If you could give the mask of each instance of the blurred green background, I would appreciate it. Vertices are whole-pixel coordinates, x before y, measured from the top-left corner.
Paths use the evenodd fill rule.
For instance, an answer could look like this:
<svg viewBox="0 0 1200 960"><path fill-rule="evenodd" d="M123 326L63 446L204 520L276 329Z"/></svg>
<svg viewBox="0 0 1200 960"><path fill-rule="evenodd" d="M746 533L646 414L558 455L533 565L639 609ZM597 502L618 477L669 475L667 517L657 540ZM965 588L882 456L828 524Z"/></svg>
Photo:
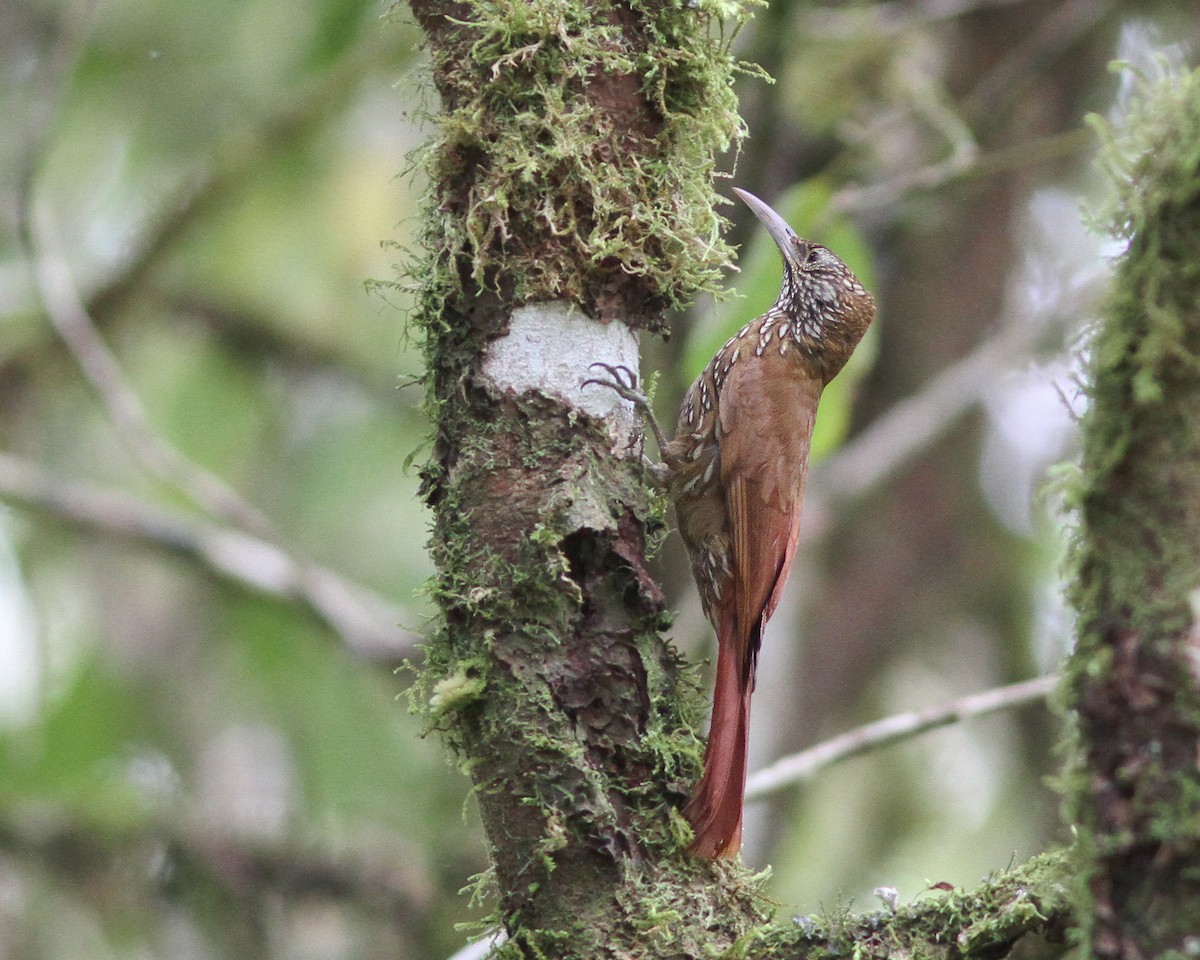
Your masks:
<svg viewBox="0 0 1200 960"><path fill-rule="evenodd" d="M408 680L395 674L429 612L418 591L431 570L415 470L404 466L425 435L418 387L400 387L420 370L403 332L404 293L369 296L365 281L395 277L393 243L404 243L422 184L399 174L420 135L411 114L422 105L415 30L374 3L217 3L1 3L3 227L0 237L0 446L9 467L35 467L79 497L122 491L137 505L220 530L175 485L154 475L118 430L47 321L20 237L24 204L34 203L54 224L77 286L147 412L152 429L263 511L288 553L333 570L369 594L376 621L365 637L340 632L280 583L265 593L184 551L72 522L9 493L0 526L0 957L417 956L462 943L452 925L470 912L454 892L484 863L480 838L465 822L465 785L398 699ZM268 581L279 558L237 541L214 547ZM121 516L101 499L98 521Z"/></svg>
<svg viewBox="0 0 1200 960"><path fill-rule="evenodd" d="M73 3L0 0L0 959L449 957L488 907L457 893L487 862L467 783L410 714L403 697L426 617L427 518L416 491L424 436L418 351L405 337L404 259L423 184L407 157L430 131L419 118L436 109L413 24L383 4L358 0L119 0ZM880 321L853 369L827 399L795 587L768 634L756 703L755 767L856 723L1052 670L1071 635L1055 581L1064 525L1051 497L1034 498L1049 465L1069 457L1079 338L1103 287L1106 248L1081 226L1080 206L1103 202L1082 117L1088 109L1118 116L1130 82L1105 69L1118 56L1154 71L1189 59L1199 20L1195 4L995 0L899 3L779 3L763 9L738 37L738 51L779 78L774 86L746 77L741 90L750 133L735 178L848 259L879 298ZM870 910L874 886L893 883L907 899L932 882L970 883L1065 836L1048 786L1057 722L1040 705L944 731L830 771L809 787L749 810L746 859L775 867L768 893L796 914L846 901ZM665 418L712 351L775 294L778 262L748 212L730 204L733 238L746 246L735 298L674 318L674 337L643 344ZM147 424L120 427L51 320L70 321L72 285L145 412ZM678 617L675 641L701 661L711 641L674 536L656 562ZM205 470L238 492L224 508L187 489Z"/></svg>

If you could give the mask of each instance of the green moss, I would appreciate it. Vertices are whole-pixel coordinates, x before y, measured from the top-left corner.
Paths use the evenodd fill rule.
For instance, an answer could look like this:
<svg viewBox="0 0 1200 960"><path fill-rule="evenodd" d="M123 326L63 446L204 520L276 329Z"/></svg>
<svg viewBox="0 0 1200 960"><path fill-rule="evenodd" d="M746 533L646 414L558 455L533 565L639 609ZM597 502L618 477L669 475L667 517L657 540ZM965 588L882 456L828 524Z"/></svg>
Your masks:
<svg viewBox="0 0 1200 960"><path fill-rule="evenodd" d="M1104 142L1103 160L1117 186L1106 226L1110 235L1126 244L1108 304L1092 342L1089 376L1089 410L1083 425L1084 463L1071 498L1078 506L1086 526L1077 533L1073 561L1078 573L1071 597L1082 618L1080 636L1089 656L1075 659L1073 669L1092 682L1112 673L1114 653L1096 640L1105 634L1101 620L1114 616L1129 617L1128 627L1140 636L1162 638L1166 645L1192 622L1188 597L1200 577L1192 543L1164 529L1188 519L1177 511L1179 491L1196 484L1198 466L1186 463L1197 444L1196 384L1200 383L1200 261L1195 254L1200 222L1200 77L1193 73L1152 86L1142 81L1142 94L1119 129L1091 117Z"/></svg>
<svg viewBox="0 0 1200 960"><path fill-rule="evenodd" d="M479 699L486 689L486 683L480 674L482 664L477 663L467 666L461 666L454 673L435 682L429 700L430 715L435 721L448 711L459 709Z"/></svg>
<svg viewBox="0 0 1200 960"><path fill-rule="evenodd" d="M1191 539L1171 535L1173 526L1184 530L1191 518L1179 494L1200 487L1197 393L1200 383L1200 258L1195 257L1200 235L1200 74L1193 73L1152 85L1142 82L1142 97L1133 104L1127 121L1117 130L1092 117L1105 142L1104 163L1114 176L1116 192L1107 227L1113 237L1127 244L1103 318L1093 338L1089 375L1089 410L1083 423L1084 465L1073 500L1079 505L1085 525L1077 536L1074 562L1079 572L1072 599L1082 618L1080 636L1090 655L1076 659L1073 667L1092 681L1112 673L1113 650L1090 642L1105 635L1100 619L1128 616L1128 627L1140 637L1161 639L1167 654L1175 638L1192 623L1190 594L1200 582L1200 568Z"/></svg>
<svg viewBox="0 0 1200 960"><path fill-rule="evenodd" d="M446 304L468 300L489 289L509 303L566 298L605 314L615 272L637 292L637 302L623 298L627 319L657 328L661 309L688 304L700 290L716 289L730 252L720 235L725 222L715 213L714 158L745 136L731 84L739 68L723 24L743 20L751 3L577 3L482 0L469 6L470 18L441 24L438 42L431 44L433 79L443 99L443 111L432 118L438 132L418 158L431 183L423 244L430 259L414 266L421 294L414 319L441 349L456 334L446 323Z"/></svg>
<svg viewBox="0 0 1200 960"><path fill-rule="evenodd" d="M904 956L927 957L1004 955L1021 936L1061 927L1069 911L1067 880L1075 870L1067 853L1045 853L1018 867L990 876L974 889L928 890L921 897L896 909L857 915L842 907L815 917L796 917L790 926L781 926L760 934L751 955L798 953L812 960L854 957Z"/></svg>
<svg viewBox="0 0 1200 960"><path fill-rule="evenodd" d="M430 588L444 615L435 625L413 701L471 774L492 848L510 956L600 956L645 937L688 945L662 955L697 956L763 917L737 868L696 863L681 855L690 831L675 810L697 775L702 747L692 731L704 711L704 697L659 633L668 624L660 593L641 563L647 541L662 535L665 498L651 496L635 467L614 457L606 431L547 397L498 395L474 375L485 346L521 303L566 298L593 316L661 330L662 312L716 286L728 258L712 182L716 155L743 136L731 87L737 67L721 23L745 16L746 4L708 0L632 0L626 3L501 0L454 4L412 3L429 39L432 79L444 101L435 136L419 158L430 181L422 242L428 257L412 267L418 295L410 324L424 342L435 444L423 487L436 516L431 546L438 572ZM727 907L703 931L683 931L677 919L711 907L714 870Z"/></svg>
<svg viewBox="0 0 1200 960"><path fill-rule="evenodd" d="M1076 893L1082 918L1100 916L1120 930L1136 919L1140 936L1157 938L1152 954L1172 942L1170 915L1200 888L1180 867L1200 855L1199 786L1193 748L1200 731L1200 705L1189 648L1195 616L1191 597L1200 585L1200 412L1200 216L1200 72L1151 83L1145 81L1119 129L1092 118L1105 143L1104 162L1115 178L1115 194L1106 229L1126 247L1116 264L1114 285L1091 342L1088 410L1082 425L1082 467L1073 497L1080 518L1073 545L1074 581L1069 595L1079 614L1077 650L1069 665L1066 685L1077 724L1073 748L1078 754L1063 778L1070 819L1077 825L1082 864ZM1093 928L1084 923L1085 942Z"/></svg>

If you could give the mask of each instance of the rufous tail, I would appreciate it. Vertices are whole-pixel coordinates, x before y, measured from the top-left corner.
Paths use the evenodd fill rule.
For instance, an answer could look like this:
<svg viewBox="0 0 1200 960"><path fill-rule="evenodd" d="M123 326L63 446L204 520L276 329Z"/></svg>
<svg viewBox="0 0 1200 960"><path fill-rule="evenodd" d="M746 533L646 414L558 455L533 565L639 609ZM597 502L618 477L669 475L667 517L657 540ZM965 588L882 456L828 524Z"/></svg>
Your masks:
<svg viewBox="0 0 1200 960"><path fill-rule="evenodd" d="M689 850L693 855L710 859L732 858L738 853L741 843L743 798L746 780L750 701L753 684L752 665L745 664L734 643L722 637L719 644L712 716L702 775L683 811L695 830L695 838Z"/></svg>

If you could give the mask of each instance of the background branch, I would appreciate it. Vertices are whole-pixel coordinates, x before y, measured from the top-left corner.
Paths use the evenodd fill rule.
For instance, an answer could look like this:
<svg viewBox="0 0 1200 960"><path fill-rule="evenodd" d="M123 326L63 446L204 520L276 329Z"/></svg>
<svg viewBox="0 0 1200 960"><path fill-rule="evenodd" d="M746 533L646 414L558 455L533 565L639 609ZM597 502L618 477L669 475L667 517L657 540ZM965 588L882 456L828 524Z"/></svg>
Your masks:
<svg viewBox="0 0 1200 960"><path fill-rule="evenodd" d="M803 783L830 766L855 756L909 739L931 730L1001 710L1011 709L1044 699L1052 693L1060 679L1056 676L1046 676L971 695L940 705L895 715L853 729L800 752L787 756L752 774L747 780L746 801L759 800L787 787Z"/></svg>
<svg viewBox="0 0 1200 960"><path fill-rule="evenodd" d="M58 232L47 204L34 202L30 206L32 218L27 231L38 289L49 318L89 383L96 391L121 438L136 457L152 474L179 489L204 511L259 537L275 537L275 530L266 516L215 474L186 456L151 427L147 413L116 359L91 320L78 293Z"/></svg>
<svg viewBox="0 0 1200 960"><path fill-rule="evenodd" d="M836 509L875 490L943 436L965 415L985 399L1002 375L1033 355L1034 347L1046 336L1047 325L1030 319L1008 321L1001 331L931 377L918 392L892 405L851 440L815 467L808 497L813 509Z"/></svg>
<svg viewBox="0 0 1200 960"><path fill-rule="evenodd" d="M359 850L335 850L314 845L302 850L290 843L236 835L220 828L156 817L137 825L105 826L42 810L38 815L0 817L0 854L52 867L70 883L92 888L93 895L101 895L108 882L122 886L140 883L157 889L160 897L178 883L180 873L194 880L198 874L221 890L223 898L238 904L238 910L271 910L270 898L299 899L314 897L345 901L379 916L402 930L417 931L427 925L433 880L401 845L382 848L376 843Z"/></svg>
<svg viewBox="0 0 1200 960"><path fill-rule="evenodd" d="M411 614L379 594L327 568L296 558L275 542L147 503L122 492L103 490L83 483L63 481L44 469L11 454L0 452L0 500L37 510L90 531L150 545L196 561L221 578L237 586L283 600L297 600L329 626L355 654L395 665L415 654L419 636L394 625L411 620Z"/></svg>

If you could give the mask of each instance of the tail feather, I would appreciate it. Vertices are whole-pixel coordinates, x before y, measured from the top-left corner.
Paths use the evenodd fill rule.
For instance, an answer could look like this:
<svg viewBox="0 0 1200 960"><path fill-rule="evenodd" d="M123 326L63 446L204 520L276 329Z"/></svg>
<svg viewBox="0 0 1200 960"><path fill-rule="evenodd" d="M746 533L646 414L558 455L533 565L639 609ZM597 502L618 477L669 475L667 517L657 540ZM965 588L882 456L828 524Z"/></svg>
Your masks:
<svg viewBox="0 0 1200 960"><path fill-rule="evenodd" d="M746 779L750 700L753 684L753 668L748 669L732 642L719 642L718 657L712 716L702 775L683 811L695 829L695 839L689 849L694 855L711 859L730 858L738 853L741 842L743 798Z"/></svg>

